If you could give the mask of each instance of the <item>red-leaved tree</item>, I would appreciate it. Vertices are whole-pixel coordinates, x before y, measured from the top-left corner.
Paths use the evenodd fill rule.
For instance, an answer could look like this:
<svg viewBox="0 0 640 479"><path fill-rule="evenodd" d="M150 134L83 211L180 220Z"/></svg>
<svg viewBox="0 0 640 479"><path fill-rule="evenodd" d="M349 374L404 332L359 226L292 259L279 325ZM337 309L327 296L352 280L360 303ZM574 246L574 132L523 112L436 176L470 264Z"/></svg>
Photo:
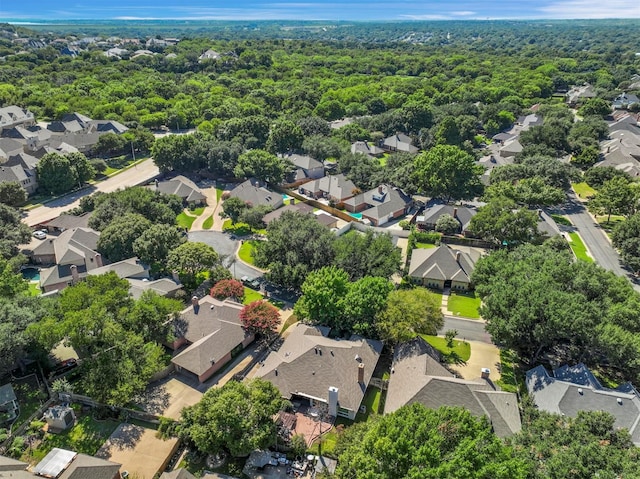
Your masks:
<svg viewBox="0 0 640 479"><path fill-rule="evenodd" d="M280 321L280 314L277 308L265 300L257 300L245 306L240 313L240 317L243 327L251 333L261 333L265 335L275 332Z"/></svg>
<svg viewBox="0 0 640 479"><path fill-rule="evenodd" d="M243 297L244 293L244 288L241 282L233 279L224 279L219 281L212 287L210 291L210 295L216 299L220 300L224 300L228 298L234 298L240 301Z"/></svg>

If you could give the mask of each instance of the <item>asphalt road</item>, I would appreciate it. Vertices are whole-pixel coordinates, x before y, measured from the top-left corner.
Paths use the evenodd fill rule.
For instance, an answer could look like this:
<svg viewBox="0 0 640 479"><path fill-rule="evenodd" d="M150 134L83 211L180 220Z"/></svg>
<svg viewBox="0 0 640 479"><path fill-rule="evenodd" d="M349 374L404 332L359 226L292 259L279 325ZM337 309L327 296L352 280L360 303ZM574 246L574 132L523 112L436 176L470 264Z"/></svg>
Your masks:
<svg viewBox="0 0 640 479"><path fill-rule="evenodd" d="M603 229L597 224L592 216L588 212L582 202L580 202L573 192L568 194L569 199L567 203L561 207L559 212L566 215L574 225L597 264L619 276L631 278L629 274L623 267L618 254L609 241ZM632 284L636 290L640 290L640 286L632 282Z"/></svg>
<svg viewBox="0 0 640 479"><path fill-rule="evenodd" d="M84 189L56 199L41 206L28 210L22 220L30 226L34 226L58 217L62 213L78 206L81 198L98 191L108 193L131 186L143 184L159 174L159 170L151 158L139 163L134 167L124 171L97 184Z"/></svg>
<svg viewBox="0 0 640 479"><path fill-rule="evenodd" d="M448 330L452 329L458 332L457 337L467 340L483 342L490 344L492 344L491 336L485 330L485 324L483 321L475 320L466 320L444 315L444 327L438 333L443 334Z"/></svg>

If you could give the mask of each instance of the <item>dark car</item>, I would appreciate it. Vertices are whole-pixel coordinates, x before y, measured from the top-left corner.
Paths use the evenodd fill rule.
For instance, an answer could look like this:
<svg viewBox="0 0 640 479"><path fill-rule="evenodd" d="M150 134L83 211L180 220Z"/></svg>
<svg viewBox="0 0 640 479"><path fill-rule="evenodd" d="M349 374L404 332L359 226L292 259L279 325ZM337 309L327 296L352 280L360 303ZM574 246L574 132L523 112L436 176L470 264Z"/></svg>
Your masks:
<svg viewBox="0 0 640 479"><path fill-rule="evenodd" d="M70 358L65 360L58 362L55 366L54 370L55 374L61 374L66 372L78 366L77 360L74 358Z"/></svg>

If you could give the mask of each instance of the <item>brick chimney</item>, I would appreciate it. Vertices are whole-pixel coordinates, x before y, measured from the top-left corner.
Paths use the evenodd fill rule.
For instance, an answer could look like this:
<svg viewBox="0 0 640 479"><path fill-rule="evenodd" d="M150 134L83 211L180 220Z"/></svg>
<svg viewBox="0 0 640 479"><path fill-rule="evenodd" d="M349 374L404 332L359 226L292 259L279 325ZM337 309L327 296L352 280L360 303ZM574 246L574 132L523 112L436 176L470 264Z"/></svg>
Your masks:
<svg viewBox="0 0 640 479"><path fill-rule="evenodd" d="M96 253L95 257L95 261L96 267L102 267L103 265L102 257L100 253Z"/></svg>
<svg viewBox="0 0 640 479"><path fill-rule="evenodd" d="M363 384L364 382L364 371L365 366L364 363L359 363L358 366L358 374L357 372L358 382L359 384Z"/></svg>
<svg viewBox="0 0 640 479"><path fill-rule="evenodd" d="M71 265L70 270L72 278L72 282L76 284L79 280L79 274L77 270L77 266L75 265Z"/></svg>
<svg viewBox="0 0 640 479"><path fill-rule="evenodd" d="M379 186L378 187L378 192L381 194L383 194L384 187L381 185Z"/></svg>
<svg viewBox="0 0 640 479"><path fill-rule="evenodd" d="M458 210L459 209L455 208L453 210L453 217L456 218L457 218L457 214Z"/></svg>
<svg viewBox="0 0 640 479"><path fill-rule="evenodd" d="M482 368L481 371L481 378L486 380L489 379L490 373L490 369L488 368Z"/></svg>

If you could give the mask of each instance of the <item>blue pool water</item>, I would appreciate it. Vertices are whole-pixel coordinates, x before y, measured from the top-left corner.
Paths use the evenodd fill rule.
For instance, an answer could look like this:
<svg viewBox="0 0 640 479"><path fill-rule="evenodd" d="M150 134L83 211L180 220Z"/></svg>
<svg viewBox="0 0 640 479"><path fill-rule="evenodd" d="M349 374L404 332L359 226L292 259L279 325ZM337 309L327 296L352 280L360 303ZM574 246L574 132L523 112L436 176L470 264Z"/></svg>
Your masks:
<svg viewBox="0 0 640 479"><path fill-rule="evenodd" d="M38 269L36 268L28 267L30 268L24 268L21 273L22 273L23 278L24 278L31 281L39 281L40 279L40 273Z"/></svg>
<svg viewBox="0 0 640 479"><path fill-rule="evenodd" d="M362 213L347 213L351 216L359 220L362 219Z"/></svg>
<svg viewBox="0 0 640 479"><path fill-rule="evenodd" d="M292 198L292 197L286 194L282 194L283 201L285 201L285 202L290 199Z"/></svg>

